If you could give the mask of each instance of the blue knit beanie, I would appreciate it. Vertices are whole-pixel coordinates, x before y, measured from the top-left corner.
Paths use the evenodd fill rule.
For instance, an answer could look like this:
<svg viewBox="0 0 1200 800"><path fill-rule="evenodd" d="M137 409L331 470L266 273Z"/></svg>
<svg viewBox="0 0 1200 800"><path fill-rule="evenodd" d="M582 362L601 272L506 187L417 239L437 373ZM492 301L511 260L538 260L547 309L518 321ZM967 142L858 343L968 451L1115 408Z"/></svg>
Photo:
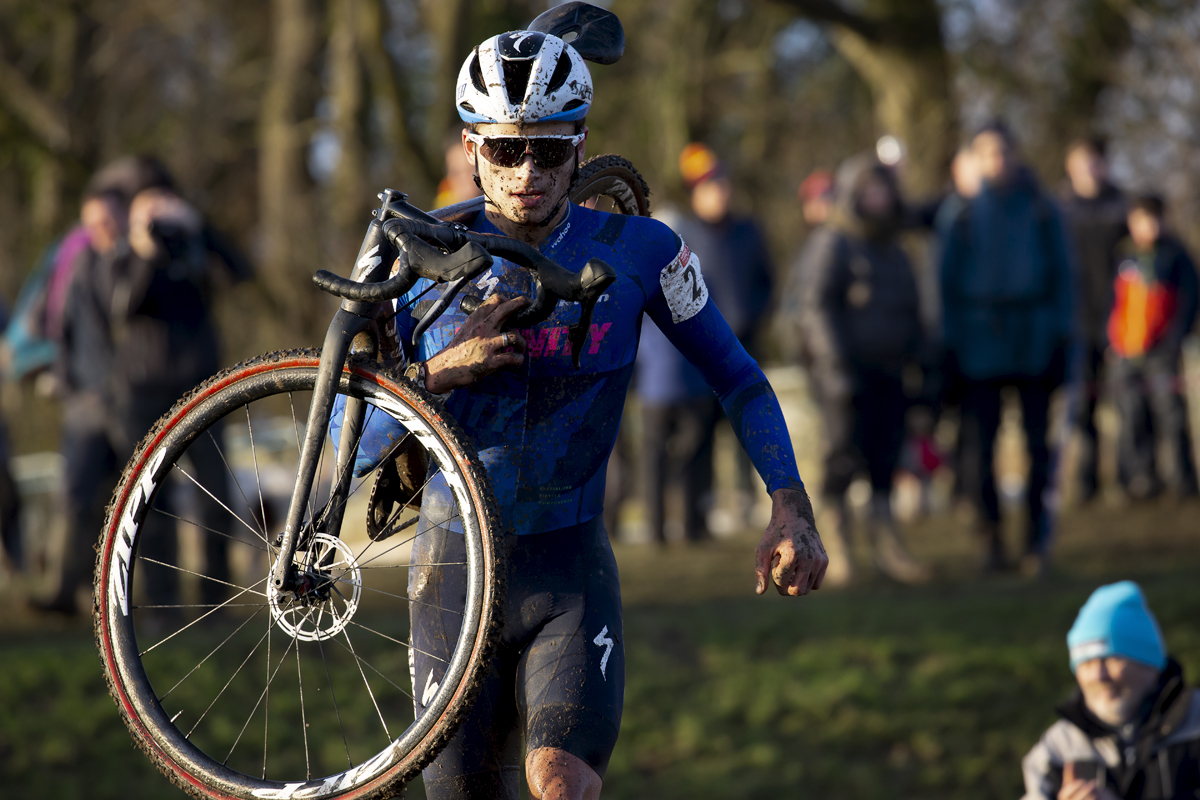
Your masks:
<svg viewBox="0 0 1200 800"><path fill-rule="evenodd" d="M1080 610L1076 619L1067 636L1071 668L1073 672L1085 661L1112 656L1122 656L1161 670L1166 666L1165 644L1157 622L1147 605L1139 585L1131 581L1122 581L1096 589Z"/></svg>

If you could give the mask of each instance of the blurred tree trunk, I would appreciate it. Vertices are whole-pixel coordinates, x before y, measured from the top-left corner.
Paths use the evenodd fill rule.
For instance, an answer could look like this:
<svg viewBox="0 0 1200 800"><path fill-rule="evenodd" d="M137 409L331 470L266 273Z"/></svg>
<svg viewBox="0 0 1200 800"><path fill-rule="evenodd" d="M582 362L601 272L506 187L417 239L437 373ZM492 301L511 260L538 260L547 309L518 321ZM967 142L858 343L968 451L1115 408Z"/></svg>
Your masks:
<svg viewBox="0 0 1200 800"><path fill-rule="evenodd" d="M917 196L935 193L944 182L958 137L957 109L951 94L950 69L942 33L940 8L936 0L867 0L860 11L851 12L834 0L776 0L810 18L831 25L831 40L871 89L876 117L882 131L900 137L909 152L905 179L909 190Z"/></svg>
<svg viewBox="0 0 1200 800"><path fill-rule="evenodd" d="M355 246L353 240L356 230L362 229L370 203L367 164L365 81L363 65L359 55L359 18L361 7L372 0L330 0L331 20L328 53L328 68L333 115L332 126L339 145L339 156L332 178L331 196L332 202L331 214L336 234L335 253L339 256Z"/></svg>
<svg viewBox="0 0 1200 800"><path fill-rule="evenodd" d="M81 16L76 8L62 4L43 7L50 40L43 45L44 58L40 68L29 69L22 54L10 54L7 47L0 43L0 99L11 116L26 128L36 146L29 168L29 219L33 233L38 239L46 239L54 235L72 214L74 206L63 201L70 192L69 179L76 176L83 138L74 131L67 105L74 88L85 83L80 73L80 34L83 27Z"/></svg>
<svg viewBox="0 0 1200 800"><path fill-rule="evenodd" d="M437 148L431 148L418 131L414 131L410 123L413 115L407 112L410 101L397 74L395 61L387 51L383 38L387 30L385 0L361 0L358 21L358 44L367 74L373 105L379 115L385 147L392 153L397 174L388 178L399 182L393 188L414 194L431 196L442 174L443 166Z"/></svg>
<svg viewBox="0 0 1200 800"><path fill-rule="evenodd" d="M430 33L435 43L439 65L434 98L454 98L461 59L476 42L469 41L468 15L472 8L471 0L422 0L422 7L426 30ZM437 102L431 118L431 129L437 133L460 125L452 100ZM440 142L436 142L437 148L440 152Z"/></svg>
<svg viewBox="0 0 1200 800"><path fill-rule="evenodd" d="M291 331L305 331L311 326L312 292L305 275L314 265L313 254L319 252L314 230L311 183L307 170L307 155L314 109L317 55L320 45L318 12L313 0L271 0L271 59L259 120L259 203L263 250L260 271L268 295L275 301L277 315Z"/></svg>

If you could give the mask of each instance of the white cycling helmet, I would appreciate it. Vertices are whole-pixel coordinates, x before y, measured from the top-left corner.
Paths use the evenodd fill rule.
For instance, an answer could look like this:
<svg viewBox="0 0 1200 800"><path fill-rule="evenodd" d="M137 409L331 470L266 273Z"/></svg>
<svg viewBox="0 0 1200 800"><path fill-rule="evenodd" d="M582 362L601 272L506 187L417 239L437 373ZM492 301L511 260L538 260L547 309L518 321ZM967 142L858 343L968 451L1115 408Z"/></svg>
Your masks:
<svg viewBox="0 0 1200 800"><path fill-rule="evenodd" d="M589 71L582 57L573 47L557 36L535 31L514 31L495 36L474 49L461 68L457 82L456 105L460 118L467 123L508 123L517 124L548 121L576 121L585 118L589 110L593 94L593 86Z"/></svg>

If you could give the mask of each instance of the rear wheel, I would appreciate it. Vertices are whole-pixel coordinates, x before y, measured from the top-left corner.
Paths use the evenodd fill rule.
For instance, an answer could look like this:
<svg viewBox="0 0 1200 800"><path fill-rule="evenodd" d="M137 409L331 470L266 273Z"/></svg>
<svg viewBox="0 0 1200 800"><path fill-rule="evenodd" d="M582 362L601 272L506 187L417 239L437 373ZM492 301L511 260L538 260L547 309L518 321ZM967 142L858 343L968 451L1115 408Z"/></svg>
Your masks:
<svg viewBox="0 0 1200 800"><path fill-rule="evenodd" d="M627 159L616 155L597 155L582 163L571 189L571 202L606 212L642 216L650 216L649 187L644 179Z"/></svg>
<svg viewBox="0 0 1200 800"><path fill-rule="evenodd" d="M193 796L211 798L358 798L394 796L445 745L475 698L495 636L503 587L496 511L484 470L462 430L427 393L371 364L350 364L342 373L339 393L367 401L369 414L392 414L428 455L428 470L419 489L447 497L445 518L428 519L402 497L390 519L376 519L368 534L367 501L376 472L352 481L340 531L321 530L322 520L333 518L329 501L336 463L331 440L326 436L294 561L299 586L296 591L276 592L268 580L295 479L308 406L319 367L319 351L294 351L265 356L231 368L202 385L167 414L139 446L116 491L101 541L96 574L95 631L111 692L136 742L174 782ZM431 571L449 565L409 563L415 539L448 533L464 536L466 556L451 568L467 570L468 589L463 607L447 610L464 620L440 682L415 692L410 674L409 608L421 602Z"/></svg>

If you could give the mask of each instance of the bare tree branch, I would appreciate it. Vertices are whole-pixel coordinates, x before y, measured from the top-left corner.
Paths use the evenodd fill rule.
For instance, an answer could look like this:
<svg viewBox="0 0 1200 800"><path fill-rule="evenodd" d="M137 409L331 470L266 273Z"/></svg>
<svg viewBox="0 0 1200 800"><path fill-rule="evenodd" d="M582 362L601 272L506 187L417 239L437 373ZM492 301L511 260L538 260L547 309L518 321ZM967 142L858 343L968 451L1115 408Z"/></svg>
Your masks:
<svg viewBox="0 0 1200 800"><path fill-rule="evenodd" d="M836 0L775 0L776 4L793 8L801 15L818 22L827 22L847 29L870 41L876 41L880 34L878 23L861 15L850 12Z"/></svg>
<svg viewBox="0 0 1200 800"><path fill-rule="evenodd" d="M64 152L70 145L70 130L65 112L58 103L31 85L22 73L8 62L0 52L0 97L15 117L28 126L51 152Z"/></svg>

